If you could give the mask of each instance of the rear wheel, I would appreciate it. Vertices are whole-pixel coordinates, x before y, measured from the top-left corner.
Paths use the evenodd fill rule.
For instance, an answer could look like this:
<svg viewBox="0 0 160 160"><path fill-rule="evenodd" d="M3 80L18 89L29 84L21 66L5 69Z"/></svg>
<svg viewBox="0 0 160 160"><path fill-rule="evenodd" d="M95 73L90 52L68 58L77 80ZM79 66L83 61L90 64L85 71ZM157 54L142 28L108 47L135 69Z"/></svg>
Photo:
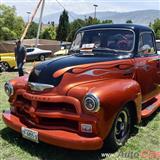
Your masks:
<svg viewBox="0 0 160 160"><path fill-rule="evenodd" d="M107 149L112 152L116 151L119 147L123 146L129 137L130 132L131 128L131 116L128 108L126 107L124 107L117 115L112 128L110 133L107 139L106 140L105 144Z"/></svg>
<svg viewBox="0 0 160 160"><path fill-rule="evenodd" d="M9 64L6 62L2 62L1 65L1 70L4 71L8 71L10 68Z"/></svg>
<svg viewBox="0 0 160 160"><path fill-rule="evenodd" d="M41 61L45 61L45 56L43 54L39 56L39 60Z"/></svg>

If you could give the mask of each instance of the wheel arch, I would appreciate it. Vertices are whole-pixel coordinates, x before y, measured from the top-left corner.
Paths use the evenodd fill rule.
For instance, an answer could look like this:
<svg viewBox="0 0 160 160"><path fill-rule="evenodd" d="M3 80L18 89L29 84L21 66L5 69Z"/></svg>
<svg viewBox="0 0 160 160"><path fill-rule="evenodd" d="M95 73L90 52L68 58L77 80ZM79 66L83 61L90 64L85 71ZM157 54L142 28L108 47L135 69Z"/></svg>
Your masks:
<svg viewBox="0 0 160 160"><path fill-rule="evenodd" d="M131 100L133 101L129 101L125 106L128 108L131 115L132 127L137 124L138 124L140 120L139 119L138 114L140 113L137 113L137 105L136 107L137 103L136 105L135 101Z"/></svg>
<svg viewBox="0 0 160 160"><path fill-rule="evenodd" d="M129 101L121 107L121 112L124 108L125 110L126 108L129 113L129 115L127 116L131 117L130 121L129 125L130 123L130 127L127 134L126 135L127 138L126 138L122 144L123 145L119 145L119 146L115 143L115 139L116 139L114 135L115 129L116 120L120 112L117 112L116 116L115 114L115 118L114 120L111 128L107 135L104 139L104 147L110 151L115 151L113 152L117 151L118 148L125 144L125 143L128 139L129 138L131 133L133 132L134 126L136 124L137 124L138 119L137 115L136 104L134 101Z"/></svg>

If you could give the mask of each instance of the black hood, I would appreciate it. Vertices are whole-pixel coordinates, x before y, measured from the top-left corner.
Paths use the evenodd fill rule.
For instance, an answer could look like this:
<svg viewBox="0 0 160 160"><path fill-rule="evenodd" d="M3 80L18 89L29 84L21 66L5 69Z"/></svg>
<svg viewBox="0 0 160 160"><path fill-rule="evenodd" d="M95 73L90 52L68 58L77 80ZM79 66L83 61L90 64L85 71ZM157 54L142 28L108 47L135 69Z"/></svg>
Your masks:
<svg viewBox="0 0 160 160"><path fill-rule="evenodd" d="M48 84L56 86L59 84L63 76L63 75L57 78L53 78L53 73L54 73L59 70L67 67L79 65L87 64L91 63L102 62L114 60L119 59L116 57L105 57L87 56L81 56L71 55L73 56L69 56L56 59L49 60L37 65L32 71L30 74L29 78L29 82L33 82L40 83ZM68 72L70 72L69 70Z"/></svg>

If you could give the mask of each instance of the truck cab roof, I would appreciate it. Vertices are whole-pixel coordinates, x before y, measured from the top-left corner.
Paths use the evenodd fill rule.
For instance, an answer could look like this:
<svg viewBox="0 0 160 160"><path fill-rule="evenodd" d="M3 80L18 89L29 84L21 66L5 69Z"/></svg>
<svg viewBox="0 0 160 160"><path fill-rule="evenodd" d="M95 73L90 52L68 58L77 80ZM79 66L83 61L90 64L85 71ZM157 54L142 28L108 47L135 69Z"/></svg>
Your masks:
<svg viewBox="0 0 160 160"><path fill-rule="evenodd" d="M136 31L152 31L152 29L148 27L140 25L132 24L95 24L97 25L92 25L84 27L78 30L78 32L86 30L100 29L104 28L108 29L106 28L111 29L113 28L114 29L122 29L120 28L126 29L130 29Z"/></svg>

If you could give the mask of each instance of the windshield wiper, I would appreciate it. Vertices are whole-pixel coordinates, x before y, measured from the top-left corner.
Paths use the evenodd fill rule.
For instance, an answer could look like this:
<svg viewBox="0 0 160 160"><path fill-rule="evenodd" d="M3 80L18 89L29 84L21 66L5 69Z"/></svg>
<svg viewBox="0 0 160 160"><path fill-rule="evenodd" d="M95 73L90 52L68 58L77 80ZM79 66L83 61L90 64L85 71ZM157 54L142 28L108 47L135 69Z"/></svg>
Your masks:
<svg viewBox="0 0 160 160"><path fill-rule="evenodd" d="M94 56L96 54L91 51L87 51L75 50L70 50L70 52L69 53L77 56L81 55L79 56Z"/></svg>
<svg viewBox="0 0 160 160"><path fill-rule="evenodd" d="M79 54L80 52L80 50L69 50L69 53L72 54Z"/></svg>
<svg viewBox="0 0 160 160"><path fill-rule="evenodd" d="M114 49L108 48L102 48L98 47L100 48L94 48L93 51L110 51L116 53L120 52L119 51Z"/></svg>
<svg viewBox="0 0 160 160"><path fill-rule="evenodd" d="M94 56L96 54L92 52L81 52L80 55L87 56Z"/></svg>
<svg viewBox="0 0 160 160"><path fill-rule="evenodd" d="M118 56L119 54L120 53L116 50L108 48L95 48L94 47L93 52L95 55L101 55L99 54L104 55L113 55Z"/></svg>

